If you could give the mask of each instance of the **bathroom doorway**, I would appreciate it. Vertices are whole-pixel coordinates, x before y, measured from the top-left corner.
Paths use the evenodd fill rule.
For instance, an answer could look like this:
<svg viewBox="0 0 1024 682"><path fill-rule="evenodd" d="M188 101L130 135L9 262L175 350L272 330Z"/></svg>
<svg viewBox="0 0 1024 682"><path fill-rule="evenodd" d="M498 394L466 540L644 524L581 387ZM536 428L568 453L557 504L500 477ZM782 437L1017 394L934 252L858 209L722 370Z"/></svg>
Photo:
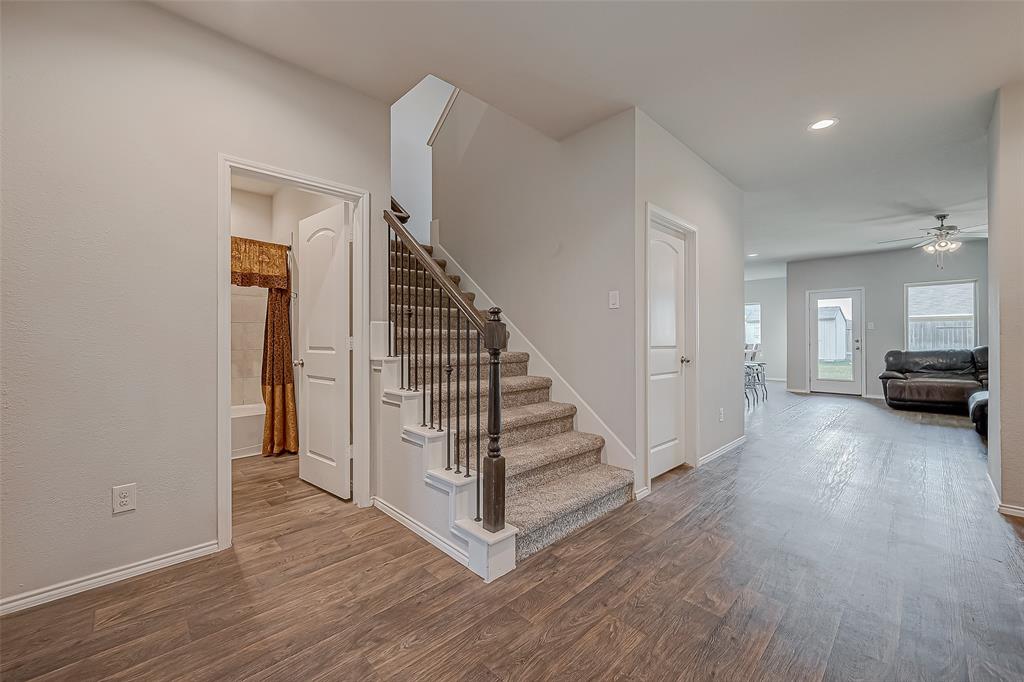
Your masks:
<svg viewBox="0 0 1024 682"><path fill-rule="evenodd" d="M271 504L318 488L342 499L369 504L368 386L369 372L368 194L360 190L232 158L222 157L221 178L218 400L218 538L221 549L231 546L232 479L273 480L271 486L248 485L240 504Z"/></svg>

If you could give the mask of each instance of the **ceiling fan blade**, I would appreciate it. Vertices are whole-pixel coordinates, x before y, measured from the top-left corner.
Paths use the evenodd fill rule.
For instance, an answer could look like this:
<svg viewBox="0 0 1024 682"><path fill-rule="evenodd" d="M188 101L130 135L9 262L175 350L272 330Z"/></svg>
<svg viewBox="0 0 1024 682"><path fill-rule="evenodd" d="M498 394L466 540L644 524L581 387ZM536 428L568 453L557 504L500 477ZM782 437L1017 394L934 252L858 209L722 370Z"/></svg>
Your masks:
<svg viewBox="0 0 1024 682"><path fill-rule="evenodd" d="M961 229L959 232L960 234L981 233L988 233L988 224L983 224Z"/></svg>
<svg viewBox="0 0 1024 682"><path fill-rule="evenodd" d="M988 232L980 233L961 233L953 237L958 240L985 239L988 239Z"/></svg>
<svg viewBox="0 0 1024 682"><path fill-rule="evenodd" d="M911 237L903 238L881 241L877 244L882 244L898 242L913 240L919 240L921 236L915 236Z"/></svg>
<svg viewBox="0 0 1024 682"><path fill-rule="evenodd" d="M930 243L931 243L935 240L931 238L929 238L914 245L910 248L918 248Z"/></svg>

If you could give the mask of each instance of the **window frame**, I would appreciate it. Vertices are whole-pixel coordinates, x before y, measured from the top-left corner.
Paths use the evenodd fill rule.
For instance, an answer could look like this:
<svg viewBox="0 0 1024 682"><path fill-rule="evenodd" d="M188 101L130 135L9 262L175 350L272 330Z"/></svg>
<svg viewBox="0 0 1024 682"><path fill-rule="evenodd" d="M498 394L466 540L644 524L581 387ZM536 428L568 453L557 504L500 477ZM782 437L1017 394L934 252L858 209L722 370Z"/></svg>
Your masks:
<svg viewBox="0 0 1024 682"><path fill-rule="evenodd" d="M904 282L903 311L903 324L904 328L903 341L903 348L909 351L909 328L910 324L909 315L909 290L913 287L935 286L961 284L969 283L973 285L973 306L972 313L975 347L980 343L979 307L979 278L962 278L960 279L940 280L917 282Z"/></svg>
<svg viewBox="0 0 1024 682"><path fill-rule="evenodd" d="M746 340L746 306L758 306L758 324L759 338L762 339L755 343L762 344L763 342L763 305L759 302L744 302L744 344L751 343Z"/></svg>

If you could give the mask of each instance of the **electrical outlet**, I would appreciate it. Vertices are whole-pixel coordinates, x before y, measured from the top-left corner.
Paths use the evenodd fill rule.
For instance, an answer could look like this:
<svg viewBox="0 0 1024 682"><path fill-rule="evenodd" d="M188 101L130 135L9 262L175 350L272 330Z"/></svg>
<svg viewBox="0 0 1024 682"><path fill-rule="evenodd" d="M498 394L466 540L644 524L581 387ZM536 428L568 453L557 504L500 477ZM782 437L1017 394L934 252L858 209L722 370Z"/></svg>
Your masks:
<svg viewBox="0 0 1024 682"><path fill-rule="evenodd" d="M719 422L724 422L725 416L725 412L724 408L720 408L719 413Z"/></svg>
<svg viewBox="0 0 1024 682"><path fill-rule="evenodd" d="M608 305L609 309L620 309L620 293L618 290L608 291Z"/></svg>
<svg viewBox="0 0 1024 682"><path fill-rule="evenodd" d="M131 483L112 487L112 508L114 514L130 511L136 509L136 483Z"/></svg>

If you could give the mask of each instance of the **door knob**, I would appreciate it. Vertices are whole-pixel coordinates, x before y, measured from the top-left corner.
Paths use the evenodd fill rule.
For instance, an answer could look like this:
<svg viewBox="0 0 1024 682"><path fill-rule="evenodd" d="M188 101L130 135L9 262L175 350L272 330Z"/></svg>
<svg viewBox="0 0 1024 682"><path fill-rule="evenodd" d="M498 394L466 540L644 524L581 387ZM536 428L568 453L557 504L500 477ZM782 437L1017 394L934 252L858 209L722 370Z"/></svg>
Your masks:
<svg viewBox="0 0 1024 682"><path fill-rule="evenodd" d="M300 358L300 359L293 361L293 366L304 367L304 359Z"/></svg>
<svg viewBox="0 0 1024 682"><path fill-rule="evenodd" d="M691 363L691 359L687 358L685 355L680 357L680 362L683 366L684 365Z"/></svg>

